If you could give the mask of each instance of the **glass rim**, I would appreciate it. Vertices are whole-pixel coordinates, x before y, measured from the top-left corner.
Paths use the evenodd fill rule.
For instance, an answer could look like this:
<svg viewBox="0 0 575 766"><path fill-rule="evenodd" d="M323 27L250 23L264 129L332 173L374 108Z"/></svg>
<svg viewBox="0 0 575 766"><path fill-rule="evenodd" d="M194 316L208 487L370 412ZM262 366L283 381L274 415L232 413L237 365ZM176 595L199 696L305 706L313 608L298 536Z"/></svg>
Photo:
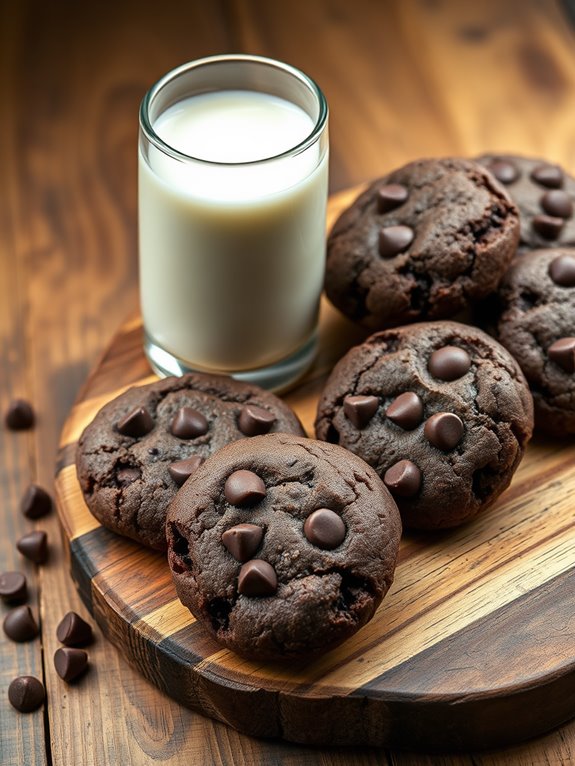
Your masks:
<svg viewBox="0 0 575 766"><path fill-rule="evenodd" d="M165 154L181 161L190 161L213 166L238 166L259 165L302 153L318 140L326 125L328 117L328 106L324 94L314 80L296 67L271 58L248 54L224 54L205 57L188 62L169 71L150 87L141 101L139 113L141 129L149 142ZM155 131L149 117L150 107L154 99L167 84L181 75L205 65L225 63L242 62L267 65L296 77L300 82L304 83L316 97L319 105L319 113L312 131L301 142L287 150L276 155L255 160L234 162L225 162L203 159L180 151L163 140Z"/></svg>

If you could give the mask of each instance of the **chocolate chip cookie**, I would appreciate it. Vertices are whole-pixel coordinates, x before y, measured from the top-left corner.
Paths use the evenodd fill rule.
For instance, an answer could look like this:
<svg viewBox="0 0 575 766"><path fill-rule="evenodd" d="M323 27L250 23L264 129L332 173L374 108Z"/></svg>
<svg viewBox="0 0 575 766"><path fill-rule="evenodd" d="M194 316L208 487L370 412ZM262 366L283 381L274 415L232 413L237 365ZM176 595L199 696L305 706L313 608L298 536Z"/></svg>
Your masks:
<svg viewBox="0 0 575 766"><path fill-rule="evenodd" d="M106 527L150 547L165 551L165 517L168 504L189 475L212 453L231 441L264 433L282 431L303 435L304 431L298 418L289 407L274 395L256 386L236 381L229 377L193 373L180 377L171 377L143 386L131 388L103 407L84 431L78 443L76 461L78 478L88 507L95 517Z"/></svg>
<svg viewBox="0 0 575 766"><path fill-rule="evenodd" d="M522 457L533 428L532 401L526 381L517 363L501 345L479 329L454 322L445 321L419 324L376 333L349 351L336 365L321 395L317 410L316 433L319 439L340 444L366 460L378 473L397 501L405 526L423 529L452 527L470 519L493 502L508 485Z"/></svg>
<svg viewBox="0 0 575 766"><path fill-rule="evenodd" d="M370 620L393 580L401 529L397 505L375 472L361 459L338 446L285 434L270 434L232 443L208 458L172 501L168 513L168 558L180 600L221 644L241 654L255 659L280 660L295 657L310 657L337 646Z"/></svg>
<svg viewBox="0 0 575 766"><path fill-rule="evenodd" d="M536 426L556 436L575 435L575 250L564 248L536 250L516 259L500 287L499 295L501 312L496 332L499 340L511 353L519 363L531 388L534 400Z"/></svg>
<svg viewBox="0 0 575 766"><path fill-rule="evenodd" d="M339 217L328 238L325 290L332 303L351 319L373 330L421 320L450 317L467 307L468 303L484 297L496 289L516 250L519 234L519 213L504 188L480 165L464 159L425 159L411 163L376 181Z"/></svg>
<svg viewBox="0 0 575 766"><path fill-rule="evenodd" d="M506 189L520 211L520 248L530 249L566 245L575 245L575 219L573 215L575 199L575 180L559 166L544 160L514 155L497 155L490 154L479 157L478 161L487 168Z"/></svg>

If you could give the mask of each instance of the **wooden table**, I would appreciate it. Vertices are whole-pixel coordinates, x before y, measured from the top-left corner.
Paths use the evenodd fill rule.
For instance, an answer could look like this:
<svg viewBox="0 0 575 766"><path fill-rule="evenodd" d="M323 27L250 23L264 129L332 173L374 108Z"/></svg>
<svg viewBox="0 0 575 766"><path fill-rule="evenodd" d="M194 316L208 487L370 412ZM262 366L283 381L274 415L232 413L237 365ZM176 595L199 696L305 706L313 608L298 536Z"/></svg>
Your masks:
<svg viewBox="0 0 575 766"><path fill-rule="evenodd" d="M285 4L268 0L189 2L82 4L66 0L53 3L0 1L0 410L18 395L32 400L39 416L34 431L13 433L0 426L0 570L24 569L30 581L32 607L41 617L41 640L17 645L0 635L0 763L8 765L219 764L309 764L366 766L370 764L557 764L575 761L575 721L544 737L504 751L440 756L378 750L314 749L251 739L175 704L139 676L100 634L90 650L91 670L78 685L67 687L55 673L52 658L58 645L54 628L69 608L88 616L67 573L56 514L34 524L19 514L19 500L31 480L51 489L61 427L82 383L121 322L137 309L136 192L137 109L144 92L164 71L193 58L222 52L241 51L277 57L299 66L321 83L331 107L331 192L374 178L415 157L508 150L547 157L575 172L575 36L573 7L548 0L294 0ZM10 679L24 673L44 679L49 697L46 709L26 716L15 712L5 698ZM49 563L39 569L23 562L13 542L35 526L48 530L51 546Z"/></svg>

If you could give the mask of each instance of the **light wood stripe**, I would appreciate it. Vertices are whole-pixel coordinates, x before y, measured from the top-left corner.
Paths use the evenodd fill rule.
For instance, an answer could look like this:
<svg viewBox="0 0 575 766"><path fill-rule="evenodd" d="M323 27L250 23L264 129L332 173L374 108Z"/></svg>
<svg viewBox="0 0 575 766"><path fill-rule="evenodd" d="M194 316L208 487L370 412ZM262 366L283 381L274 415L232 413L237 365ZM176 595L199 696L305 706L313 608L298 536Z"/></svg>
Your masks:
<svg viewBox="0 0 575 766"><path fill-rule="evenodd" d="M178 599L174 599L151 612L143 618L132 623L133 627L141 633L156 641L162 640L193 624L196 620L187 608Z"/></svg>
<svg viewBox="0 0 575 766"><path fill-rule="evenodd" d="M59 473L55 482L55 488L60 508L65 503L69 513L61 514L61 520L64 525L69 542L101 526L99 522L90 512L85 502L77 477L75 464L63 468Z"/></svg>

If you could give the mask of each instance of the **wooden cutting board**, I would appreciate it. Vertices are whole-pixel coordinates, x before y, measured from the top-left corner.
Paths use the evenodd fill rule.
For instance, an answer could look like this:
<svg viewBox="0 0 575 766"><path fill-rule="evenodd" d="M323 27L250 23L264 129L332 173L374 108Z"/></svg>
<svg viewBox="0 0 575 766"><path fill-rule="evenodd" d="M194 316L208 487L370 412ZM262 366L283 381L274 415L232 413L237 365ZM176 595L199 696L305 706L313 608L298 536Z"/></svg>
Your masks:
<svg viewBox="0 0 575 766"><path fill-rule="evenodd" d="M214 643L177 599L165 558L106 530L92 517L83 500L75 474L74 453L79 434L101 406L129 386L154 380L142 351L142 324L138 317L122 326L86 383L63 428L56 479L57 500L72 575L85 602L106 635L147 678L178 701L251 735L283 738L301 743L369 745L431 749L471 749L500 746L540 734L575 715L575 444L534 439L509 488L492 509L465 527L441 534L404 534L394 584L372 621L344 645L313 662L281 665L248 661ZM338 357L366 335L325 303L321 305L320 356L297 389L285 396L312 437L316 403L323 384ZM330 200L329 223L359 192L353 189Z"/></svg>

